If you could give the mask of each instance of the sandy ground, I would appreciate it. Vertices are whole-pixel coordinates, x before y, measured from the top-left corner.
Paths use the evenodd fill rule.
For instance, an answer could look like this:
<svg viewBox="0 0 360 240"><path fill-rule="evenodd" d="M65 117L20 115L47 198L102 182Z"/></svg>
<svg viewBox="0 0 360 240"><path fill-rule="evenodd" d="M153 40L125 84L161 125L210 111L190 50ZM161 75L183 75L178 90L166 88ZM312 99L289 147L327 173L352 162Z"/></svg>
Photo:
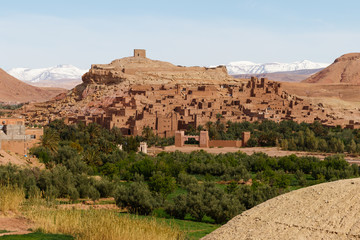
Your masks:
<svg viewBox="0 0 360 240"><path fill-rule="evenodd" d="M360 239L360 178L356 178L321 184L297 190L277 197L269 200L235 217L226 224L203 238L205 240L257 239L345 239Z"/></svg>
<svg viewBox="0 0 360 240"><path fill-rule="evenodd" d="M0 150L0 165L5 165L10 163L16 165L26 167L36 167L43 168L44 166L43 164L39 163L38 159L34 158L27 158L23 156L18 155L14 153L9 152L2 150Z"/></svg>
<svg viewBox="0 0 360 240"><path fill-rule="evenodd" d="M236 152L240 151L250 155L257 152L262 152L272 157L279 157L294 154L298 156L311 156L323 159L334 154L329 153L325 153L294 151L284 151L279 149L275 147L269 147L267 148L263 147L241 148L232 147L214 148L202 148L195 146L175 147L173 144L172 146L168 146L164 148L158 148L152 147L147 150L151 153L158 153L162 151L171 152L179 151L189 153L193 151L203 150L209 153L217 154L221 153ZM348 155L344 158L350 163L355 163L360 165L360 157L353 157Z"/></svg>
<svg viewBox="0 0 360 240"><path fill-rule="evenodd" d="M31 231L29 231L33 226L31 222L27 219L23 217L19 216L0 216L0 230L5 230L9 231L8 233L4 233L0 234L0 236L9 235L19 235L31 233Z"/></svg>

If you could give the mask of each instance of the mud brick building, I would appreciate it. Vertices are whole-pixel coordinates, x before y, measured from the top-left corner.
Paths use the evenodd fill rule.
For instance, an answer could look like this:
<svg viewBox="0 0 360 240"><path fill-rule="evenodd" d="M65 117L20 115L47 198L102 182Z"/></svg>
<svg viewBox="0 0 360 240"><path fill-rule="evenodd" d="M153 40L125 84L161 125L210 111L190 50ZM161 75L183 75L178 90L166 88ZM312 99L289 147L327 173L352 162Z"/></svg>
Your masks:
<svg viewBox="0 0 360 240"><path fill-rule="evenodd" d="M216 122L221 115L221 121L230 121L234 122L272 120L278 122L284 120L292 120L298 122L313 122L327 116L321 107L306 103L303 99L287 94L281 87L281 83L269 81L265 78L260 79L252 78L249 82L236 85L221 84L217 85L182 85L178 84L172 85L137 85L131 86L124 96L115 98L108 107L104 109L105 113L98 115L68 117L66 123L82 122L86 124L95 122L109 129L115 127L120 128L125 135L141 135L144 127L148 126L160 137L174 137L176 131L186 130L190 125L195 128L201 125L205 126L208 121Z"/></svg>
<svg viewBox="0 0 360 240"><path fill-rule="evenodd" d="M27 155L30 148L40 141L40 139L43 134L43 128L25 128L25 120L20 118L0 118L0 150L10 151L19 154L23 155Z"/></svg>

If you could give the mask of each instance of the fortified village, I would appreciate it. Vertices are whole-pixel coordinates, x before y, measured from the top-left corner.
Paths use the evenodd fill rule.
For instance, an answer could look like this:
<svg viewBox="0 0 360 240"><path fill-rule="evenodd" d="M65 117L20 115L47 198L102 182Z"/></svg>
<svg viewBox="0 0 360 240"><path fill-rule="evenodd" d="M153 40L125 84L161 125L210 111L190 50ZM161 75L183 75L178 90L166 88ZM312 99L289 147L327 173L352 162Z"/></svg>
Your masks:
<svg viewBox="0 0 360 240"><path fill-rule="evenodd" d="M57 118L63 118L67 124L82 122L86 124L95 122L109 129L116 127L121 129L124 135L141 135L144 127L149 126L159 137L174 137L177 131L183 131L191 127L205 126L207 122L224 121L241 122L246 121L253 122L267 119L274 121L292 120L299 123L304 122L310 123L316 121L331 127L339 126L351 128L360 128L360 123L354 121L355 117L352 113L341 115L326 108L321 104L313 104L307 100L290 94L282 88L281 83L270 81L265 78L258 79L254 77L249 80L236 79L228 75L225 66L220 66L213 68L176 66L170 63L147 59L145 50L134 50L134 56L115 60L109 64L96 64L82 77L83 82L68 93L57 96L55 100L40 104L28 105L22 109L22 114L27 119L28 123L44 125Z"/></svg>

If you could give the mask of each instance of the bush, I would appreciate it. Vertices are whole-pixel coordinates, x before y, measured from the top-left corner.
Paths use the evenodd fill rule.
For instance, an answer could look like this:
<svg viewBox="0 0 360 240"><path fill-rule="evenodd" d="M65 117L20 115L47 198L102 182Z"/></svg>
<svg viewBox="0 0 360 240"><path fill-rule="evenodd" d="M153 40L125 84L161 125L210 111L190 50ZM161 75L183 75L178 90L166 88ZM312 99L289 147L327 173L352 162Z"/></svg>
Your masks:
<svg viewBox="0 0 360 240"><path fill-rule="evenodd" d="M164 173L160 172L156 172L151 178L150 176L150 180L148 184L151 191L153 191L159 194L162 198L162 202L164 202L167 196L174 191L176 186L176 182L174 178L170 176L166 176Z"/></svg>
<svg viewBox="0 0 360 240"><path fill-rule="evenodd" d="M115 193L115 197L116 205L121 208L128 208L130 213L134 213L146 215L150 214L154 209L160 206L158 199L149 189L147 184L143 182L134 182L127 186L119 186Z"/></svg>
<svg viewBox="0 0 360 240"><path fill-rule="evenodd" d="M94 187L92 185L89 189L89 197L91 200L95 202L96 201L100 198L100 194L99 191Z"/></svg>
<svg viewBox="0 0 360 240"><path fill-rule="evenodd" d="M114 184L105 179L101 179L103 180L98 181L95 183L95 187L100 194L101 199L102 198L105 198L113 195L114 189Z"/></svg>

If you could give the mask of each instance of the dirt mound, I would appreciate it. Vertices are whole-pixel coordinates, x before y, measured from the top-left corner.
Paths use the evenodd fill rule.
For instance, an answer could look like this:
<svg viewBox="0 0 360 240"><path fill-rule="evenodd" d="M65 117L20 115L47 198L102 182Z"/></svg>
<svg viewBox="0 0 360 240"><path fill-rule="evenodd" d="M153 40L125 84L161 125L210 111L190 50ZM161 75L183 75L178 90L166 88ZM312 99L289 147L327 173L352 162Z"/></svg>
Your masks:
<svg viewBox="0 0 360 240"><path fill-rule="evenodd" d="M67 91L63 89L59 89L51 88L50 89L44 88L40 88L29 85L13 77L0 68L0 102L7 103L14 103L33 102L37 102L49 100L62 92Z"/></svg>
<svg viewBox="0 0 360 240"><path fill-rule="evenodd" d="M235 217L226 224L203 238L203 240L227 239L360 239L360 178L357 178L321 184L294 191L277 197L267 201Z"/></svg>
<svg viewBox="0 0 360 240"><path fill-rule="evenodd" d="M309 83L332 84L360 84L360 53L350 53L341 56L334 61L334 63L329 66L321 71L315 74L303 81L304 82Z"/></svg>

